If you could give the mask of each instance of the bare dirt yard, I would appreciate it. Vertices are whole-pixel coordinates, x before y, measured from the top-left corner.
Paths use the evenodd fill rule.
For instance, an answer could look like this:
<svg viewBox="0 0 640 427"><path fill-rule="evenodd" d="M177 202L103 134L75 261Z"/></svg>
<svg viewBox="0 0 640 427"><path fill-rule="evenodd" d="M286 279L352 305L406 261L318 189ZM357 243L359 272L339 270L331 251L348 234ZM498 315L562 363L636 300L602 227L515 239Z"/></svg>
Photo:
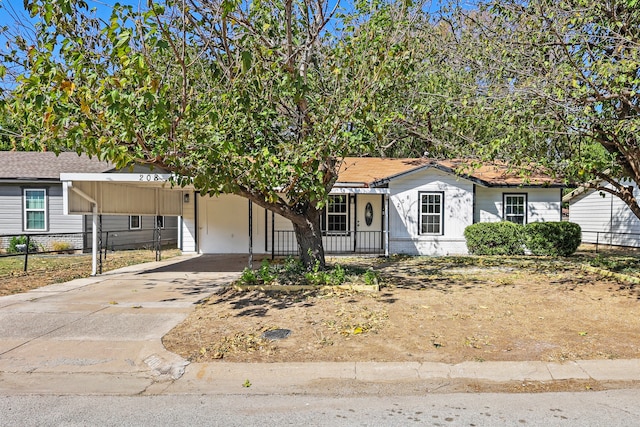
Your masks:
<svg viewBox="0 0 640 427"><path fill-rule="evenodd" d="M334 288L290 291L284 286L279 290L237 290L230 286L198 306L188 319L164 337L164 346L193 362L221 360L236 362L371 361L430 361L452 363L467 361L557 361L591 359L640 358L640 286L583 270L582 266L588 264L615 269L623 265L625 273L636 274L639 257L597 257L592 253L583 253L564 259L529 257L448 257L438 258L412 257L384 259L365 258L331 259L333 263L371 268L378 272L382 280L380 292L364 292ZM268 340L262 334L276 329L290 330L289 336L283 339Z"/></svg>
<svg viewBox="0 0 640 427"><path fill-rule="evenodd" d="M91 272L91 254L34 254L29 256L27 272L23 272L24 262L24 256L0 258L0 296L24 292L55 283L64 282L83 277L89 277ZM111 252L103 261L103 271L108 271L131 265L155 260L155 252L150 250L128 250L124 251ZM178 256L180 252L174 248L162 251L162 259Z"/></svg>

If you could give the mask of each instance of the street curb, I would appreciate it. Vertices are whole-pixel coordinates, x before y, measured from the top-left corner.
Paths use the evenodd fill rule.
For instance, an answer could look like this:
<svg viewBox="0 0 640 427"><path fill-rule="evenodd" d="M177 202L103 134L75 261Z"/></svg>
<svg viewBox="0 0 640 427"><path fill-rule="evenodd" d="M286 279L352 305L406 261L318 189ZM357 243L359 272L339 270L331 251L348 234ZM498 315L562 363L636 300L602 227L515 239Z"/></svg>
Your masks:
<svg viewBox="0 0 640 427"><path fill-rule="evenodd" d="M640 381L640 359L624 360L591 360L554 363L530 361L520 362L464 362L456 364L433 362L318 362L296 363L246 363L218 362L189 364L182 377L161 391L166 394L217 393L240 393L261 394L303 391L312 389L323 383L334 382L354 384L427 383L441 383L449 381L501 384L517 382L529 382L548 383L571 380L584 381L615 381L631 383Z"/></svg>

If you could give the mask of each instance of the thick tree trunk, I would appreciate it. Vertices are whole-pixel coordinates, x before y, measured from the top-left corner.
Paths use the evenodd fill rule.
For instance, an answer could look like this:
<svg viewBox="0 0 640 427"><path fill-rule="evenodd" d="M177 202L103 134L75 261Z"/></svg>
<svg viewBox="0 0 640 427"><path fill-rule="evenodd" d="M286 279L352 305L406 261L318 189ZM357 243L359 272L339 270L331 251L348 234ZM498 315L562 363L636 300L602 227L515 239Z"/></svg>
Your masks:
<svg viewBox="0 0 640 427"><path fill-rule="evenodd" d="M275 202L270 202L262 193L255 193L241 188L236 190L236 194L247 198L263 208L270 210L288 219L292 222L299 249L301 253L301 259L304 265L308 269L313 269L317 263L320 269L325 269L326 265L322 237L322 233L320 224L321 212L315 205L307 201L303 201L293 205L289 205L281 199Z"/></svg>
<svg viewBox="0 0 640 427"><path fill-rule="evenodd" d="M326 267L321 228L320 227L320 211L313 208L308 208L296 221L292 221L297 241L301 254L301 260L307 269L312 269L317 265L322 271Z"/></svg>

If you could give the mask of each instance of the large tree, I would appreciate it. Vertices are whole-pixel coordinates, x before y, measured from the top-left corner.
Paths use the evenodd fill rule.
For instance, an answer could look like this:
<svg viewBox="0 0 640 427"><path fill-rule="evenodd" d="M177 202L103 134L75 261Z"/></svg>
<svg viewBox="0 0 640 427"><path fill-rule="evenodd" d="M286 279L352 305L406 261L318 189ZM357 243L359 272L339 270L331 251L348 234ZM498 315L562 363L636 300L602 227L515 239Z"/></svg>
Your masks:
<svg viewBox="0 0 640 427"><path fill-rule="evenodd" d="M486 158L502 158L516 165L541 164L564 175L574 182L582 182L620 197L639 218L640 207L633 195L633 188L619 182L626 177L640 186L640 2L633 0L590 1L586 0L493 0L488 2L479 2L474 10L458 8L445 17L456 37L449 50L475 80L475 86L463 97L466 103L480 108L468 108L459 102L461 114L478 123L489 123L494 130L469 144L475 153Z"/></svg>
<svg viewBox="0 0 640 427"><path fill-rule="evenodd" d="M343 155L373 151L371 144L384 144L384 126L393 120L393 114L385 114L386 99L398 92L414 62L411 39L414 25L425 19L420 7L383 1L346 4L325 0L261 0L242 2L235 0L194 0L150 2L145 9L116 5L106 19L90 11L83 0L35 0L27 5L36 24L37 36L34 45L19 37L12 39L12 68L21 70L15 87L5 95L6 106L25 138L54 150L70 149L107 159L121 167L135 162L156 165L176 173L178 184L192 184L204 194L237 194L292 221L305 265L325 264L320 227L320 212L335 181ZM380 135L379 139L363 136Z"/></svg>

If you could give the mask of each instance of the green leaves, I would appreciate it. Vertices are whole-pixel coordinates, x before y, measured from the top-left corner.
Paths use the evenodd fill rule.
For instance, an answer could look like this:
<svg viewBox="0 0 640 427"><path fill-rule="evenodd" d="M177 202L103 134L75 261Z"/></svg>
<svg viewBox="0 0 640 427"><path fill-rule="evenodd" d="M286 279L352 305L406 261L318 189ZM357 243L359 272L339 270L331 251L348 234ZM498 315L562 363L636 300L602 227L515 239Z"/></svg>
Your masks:
<svg viewBox="0 0 640 427"><path fill-rule="evenodd" d="M252 56L251 52L247 51L243 51L241 55L242 69L242 70L245 74L251 68L252 62Z"/></svg>
<svg viewBox="0 0 640 427"><path fill-rule="evenodd" d="M399 5L385 1L360 5L362 12L347 6L331 16L333 5L324 0L312 4L304 1L266 0L244 3L237 0L219 0L203 3L148 2L146 11L116 3L107 22L94 18L82 2L35 0L31 12L39 22L37 46L16 38L12 46L21 53L13 57L23 73L11 94L9 113L27 136L55 150L67 149L91 153L123 166L130 162L151 163L177 173L179 183L191 183L204 193L234 192L300 223L301 205L311 213L322 205L335 180L342 156L369 153L376 144L384 144L395 119L404 116L396 111L397 103L390 100L412 81L406 75L420 59L411 52L415 23L424 19L419 6Z"/></svg>

